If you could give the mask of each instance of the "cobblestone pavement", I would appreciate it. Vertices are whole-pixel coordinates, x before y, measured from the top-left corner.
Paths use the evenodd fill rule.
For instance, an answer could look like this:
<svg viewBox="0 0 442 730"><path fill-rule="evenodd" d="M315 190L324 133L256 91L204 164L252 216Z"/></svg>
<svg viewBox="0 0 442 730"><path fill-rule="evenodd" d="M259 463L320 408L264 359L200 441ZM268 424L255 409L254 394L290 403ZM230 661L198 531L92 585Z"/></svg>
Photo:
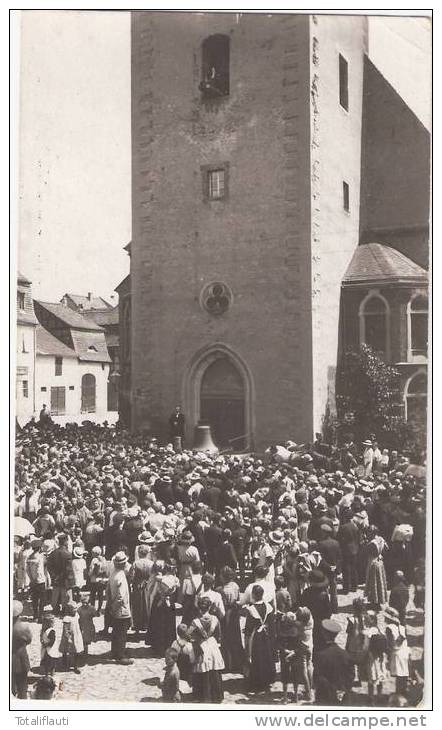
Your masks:
<svg viewBox="0 0 442 730"><path fill-rule="evenodd" d="M110 641L99 639L90 646L87 662L81 669L80 674L75 674L71 671L56 671L56 681L62 684L56 700L82 701L135 702L155 702L161 699L161 691L158 686L158 681L163 677L164 659L152 657L150 648L144 645L144 639L135 642L129 633L127 648L127 655L135 660L132 666L122 666L107 661L105 656L110 650ZM271 692L254 697L247 694L241 674L223 674L224 696L224 704L282 704L282 686L279 680L272 685ZM411 602L407 622L407 634L413 660L421 658L423 650L423 636L424 632L422 611L416 611ZM338 638L339 645L345 645L347 618L351 611L352 602L358 593L351 593L346 596L339 595L339 611L333 617L344 627ZM40 661L40 643L39 638L41 625L31 622L33 640L29 649L32 671L29 679L31 691L33 682L38 676L38 669ZM367 684L363 682L361 687L355 687L353 691L352 704L362 705L366 704ZM384 685L384 704L388 695L395 691L394 679L389 679ZM190 689L186 682L181 682L183 701L190 700ZM103 629L103 616L94 619L97 631ZM57 620L56 631L61 634L61 621ZM26 603L24 619L29 613L29 604Z"/></svg>

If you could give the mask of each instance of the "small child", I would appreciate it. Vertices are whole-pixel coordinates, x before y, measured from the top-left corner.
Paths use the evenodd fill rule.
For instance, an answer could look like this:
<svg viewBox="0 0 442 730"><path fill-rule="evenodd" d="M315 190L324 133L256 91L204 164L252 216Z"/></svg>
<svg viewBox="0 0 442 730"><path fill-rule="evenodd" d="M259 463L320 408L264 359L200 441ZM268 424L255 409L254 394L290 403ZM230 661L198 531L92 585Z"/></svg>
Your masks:
<svg viewBox="0 0 442 730"><path fill-rule="evenodd" d="M386 667L387 641L385 635L380 632L378 625L378 616L375 611L369 610L366 614L366 626L365 633L369 640L367 656L365 664L363 668L368 682L368 689L369 705L374 704L375 687L379 698L382 694L383 684L387 674Z"/></svg>
<svg viewBox="0 0 442 730"><path fill-rule="evenodd" d="M79 618L75 604L69 603L65 609L65 615L63 619L63 627L59 650L63 656L64 668L68 671L72 661L73 671L77 674L81 674L78 665L78 655L82 652L84 648L82 636L79 624Z"/></svg>
<svg viewBox="0 0 442 730"><path fill-rule="evenodd" d="M386 630L386 634L389 656L389 670L392 677L396 677L396 694L406 696L409 674L410 652L407 641L405 627L400 624L398 613L395 609L388 607L385 610L385 616L387 624Z"/></svg>
<svg viewBox="0 0 442 730"><path fill-rule="evenodd" d="M296 653L296 678L297 682L304 684L306 694L305 698L309 703L312 698L311 693L313 677L313 666L312 662L313 644L313 618L310 609L306 607L301 607L296 610L297 628L297 637L295 655ZM297 684L295 687L295 697L299 693Z"/></svg>
<svg viewBox="0 0 442 730"><path fill-rule="evenodd" d="M80 546L75 546L73 552L72 564L73 580L74 584L72 588L72 594L75 601L79 600L81 589L84 587L85 583L86 562L84 558L84 551Z"/></svg>
<svg viewBox="0 0 442 730"><path fill-rule="evenodd" d="M35 685L34 694L33 698L37 700L48 700L52 699L56 696L57 686L55 681L51 676L47 676L47 675L38 679Z"/></svg>
<svg viewBox="0 0 442 730"><path fill-rule="evenodd" d="M106 559L102 554L102 550L100 546L94 546L92 549L92 559L89 568L89 578L91 590L90 593L90 603L95 609L95 601L98 600L97 615L99 615L101 611L104 599L104 594L108 576L107 563Z"/></svg>
<svg viewBox="0 0 442 730"><path fill-rule="evenodd" d="M185 681L190 685L192 680L192 659L193 647L191 642L188 628L186 624L182 623L177 626L177 639L172 644L170 648L175 650L177 653L177 663L181 679Z"/></svg>
<svg viewBox="0 0 442 730"><path fill-rule="evenodd" d="M162 699L166 702L181 702L181 696L179 688L180 674L177 664L178 654L175 649L170 648L166 650L165 657L165 674L163 680L160 684L162 691Z"/></svg>
<svg viewBox="0 0 442 730"><path fill-rule="evenodd" d="M40 665L45 675L53 675L55 670L55 659L59 657L60 654L56 646L55 617L51 614L43 615L41 634L40 632L41 650L41 660Z"/></svg>
<svg viewBox="0 0 442 730"><path fill-rule="evenodd" d="M277 643L279 652L281 671L281 679L283 687L283 703L288 704L288 685L292 682L295 694L294 702L297 702L296 695L297 684L295 673L295 651L297 643L297 636L296 615L290 611L281 615L277 628Z"/></svg>
<svg viewBox="0 0 442 730"><path fill-rule="evenodd" d="M405 626L406 618L406 611L409 600L409 590L405 581L405 577L402 571L399 570L394 573L393 580L393 586L390 593L389 601L389 605L398 611L400 623Z"/></svg>
<svg viewBox="0 0 442 730"><path fill-rule="evenodd" d="M288 590L287 590L285 578L280 575L275 577L275 586L276 592L275 596L276 600L276 608L277 612L284 614L291 610L292 606L292 602L290 594Z"/></svg>
<svg viewBox="0 0 442 730"><path fill-rule="evenodd" d="M81 597L81 604L78 609L79 623L84 646L84 655L87 656L89 644L95 640L96 634L93 618L96 614L94 607L90 605L88 595L82 592Z"/></svg>

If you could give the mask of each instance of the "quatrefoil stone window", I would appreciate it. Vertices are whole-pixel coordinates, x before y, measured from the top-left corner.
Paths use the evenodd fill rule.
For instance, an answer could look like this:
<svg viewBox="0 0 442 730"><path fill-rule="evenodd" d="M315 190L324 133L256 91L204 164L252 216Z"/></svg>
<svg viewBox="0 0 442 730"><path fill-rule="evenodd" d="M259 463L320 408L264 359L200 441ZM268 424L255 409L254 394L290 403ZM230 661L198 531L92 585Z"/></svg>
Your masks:
<svg viewBox="0 0 442 730"><path fill-rule="evenodd" d="M206 311L213 315L220 315L226 312L230 307L232 300L232 294L229 288L226 284L219 282L213 282L210 284L206 285L202 291L200 299L202 305Z"/></svg>

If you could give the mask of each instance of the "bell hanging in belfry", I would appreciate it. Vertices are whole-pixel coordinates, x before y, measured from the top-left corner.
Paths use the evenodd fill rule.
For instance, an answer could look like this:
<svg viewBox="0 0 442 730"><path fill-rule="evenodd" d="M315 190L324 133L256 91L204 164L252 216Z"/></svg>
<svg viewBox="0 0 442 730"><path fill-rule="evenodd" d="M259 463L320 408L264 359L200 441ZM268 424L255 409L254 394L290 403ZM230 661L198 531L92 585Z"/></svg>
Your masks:
<svg viewBox="0 0 442 730"><path fill-rule="evenodd" d="M200 422L195 426L194 440L194 444L193 446L194 450L215 454L219 453L219 450L213 441L211 433L211 429L210 425L205 423Z"/></svg>

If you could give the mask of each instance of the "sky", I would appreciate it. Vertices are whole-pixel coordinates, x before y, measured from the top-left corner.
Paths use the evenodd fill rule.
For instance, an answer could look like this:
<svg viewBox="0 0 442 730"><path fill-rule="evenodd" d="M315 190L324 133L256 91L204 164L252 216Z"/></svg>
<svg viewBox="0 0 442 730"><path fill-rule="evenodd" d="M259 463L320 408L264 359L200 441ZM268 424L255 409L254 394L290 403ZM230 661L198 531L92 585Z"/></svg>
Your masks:
<svg viewBox="0 0 442 730"><path fill-rule="evenodd" d="M34 298L57 302L66 291L78 294L94 293L117 303L114 287L129 273L129 259L123 248L131 239L130 62L130 16L128 12L24 11L21 17L19 135L18 267L32 281ZM370 57L426 126L430 124L431 25L427 19L405 18L370 18Z"/></svg>
<svg viewBox="0 0 442 730"><path fill-rule="evenodd" d="M90 291L108 298L129 271L129 258L123 248L131 239L130 179L131 169L130 121L130 13L62 11L24 11L22 16L20 87L19 172L19 190L18 265L21 272L33 282L33 297L57 302L65 292L85 294Z"/></svg>

